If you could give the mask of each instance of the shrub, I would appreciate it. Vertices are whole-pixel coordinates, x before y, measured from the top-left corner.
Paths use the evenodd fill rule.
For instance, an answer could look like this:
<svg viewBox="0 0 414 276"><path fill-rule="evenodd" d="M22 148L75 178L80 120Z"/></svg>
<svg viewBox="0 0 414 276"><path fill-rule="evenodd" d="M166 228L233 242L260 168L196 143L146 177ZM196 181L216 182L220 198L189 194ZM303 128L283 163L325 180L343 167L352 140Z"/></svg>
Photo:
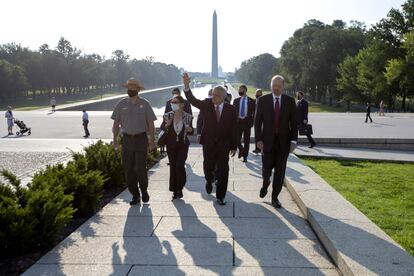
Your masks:
<svg viewBox="0 0 414 276"><path fill-rule="evenodd" d="M56 238L57 234L72 217L74 212L71 203L74 196L65 194L62 187L58 186L52 190L45 187L41 189L34 189L20 186L20 181L14 175L4 169L1 173L8 183L0 182L0 254L1 258L21 253L25 253L30 250L37 248L42 248L53 243Z"/></svg>
<svg viewBox="0 0 414 276"><path fill-rule="evenodd" d="M89 146L84 148L84 154L71 152L75 163L82 163L86 161L86 166L87 170L97 170L101 171L105 178L104 188L117 187L124 186L124 176L122 167L121 150L115 151L110 143L104 143L101 139L95 143Z"/></svg>
<svg viewBox="0 0 414 276"><path fill-rule="evenodd" d="M60 164L53 166L49 166L44 170L35 175L30 185L32 189L48 189L53 190L59 187L62 187L65 194L74 196L72 204L75 211L75 216L85 216L91 214L97 210L102 194L104 179L101 172L94 170L88 171L86 168L86 163L84 159L83 161L73 162L69 162L66 167L64 165Z"/></svg>

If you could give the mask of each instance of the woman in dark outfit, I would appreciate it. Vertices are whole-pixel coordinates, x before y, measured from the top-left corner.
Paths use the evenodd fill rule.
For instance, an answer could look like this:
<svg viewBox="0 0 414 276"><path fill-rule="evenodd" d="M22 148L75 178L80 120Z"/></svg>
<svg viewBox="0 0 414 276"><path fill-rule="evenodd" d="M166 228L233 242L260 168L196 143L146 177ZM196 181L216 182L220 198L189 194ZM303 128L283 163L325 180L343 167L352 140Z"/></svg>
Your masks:
<svg viewBox="0 0 414 276"><path fill-rule="evenodd" d="M188 113L184 112L184 99L180 96L175 96L171 101L172 111L168 112L164 115L164 120L161 126L162 130L166 131L166 143L167 153L170 165L170 169L169 190L174 193L172 199L178 199L183 197L182 190L186 182L186 178L185 163L187 158L189 146L190 143L186 135L193 133L192 122L192 115Z"/></svg>

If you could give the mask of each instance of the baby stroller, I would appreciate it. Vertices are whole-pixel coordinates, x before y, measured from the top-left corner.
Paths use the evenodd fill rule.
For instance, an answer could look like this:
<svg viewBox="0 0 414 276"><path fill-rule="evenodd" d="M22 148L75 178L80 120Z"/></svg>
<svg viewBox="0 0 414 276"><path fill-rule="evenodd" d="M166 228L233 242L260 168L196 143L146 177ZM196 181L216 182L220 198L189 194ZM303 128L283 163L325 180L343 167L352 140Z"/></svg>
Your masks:
<svg viewBox="0 0 414 276"><path fill-rule="evenodd" d="M20 120L16 119L15 118L14 123L19 127L20 131L17 131L16 134L17 136L21 136L25 133L27 132L28 135L31 135L31 128L28 128L24 122Z"/></svg>

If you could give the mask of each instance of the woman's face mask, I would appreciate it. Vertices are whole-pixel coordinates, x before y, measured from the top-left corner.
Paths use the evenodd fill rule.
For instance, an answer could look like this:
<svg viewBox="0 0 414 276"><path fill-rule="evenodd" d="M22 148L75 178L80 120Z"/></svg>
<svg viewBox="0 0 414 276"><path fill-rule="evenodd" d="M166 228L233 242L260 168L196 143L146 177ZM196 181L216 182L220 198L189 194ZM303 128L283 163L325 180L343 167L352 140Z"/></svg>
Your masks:
<svg viewBox="0 0 414 276"><path fill-rule="evenodd" d="M171 107L173 111L178 111L180 108L180 104L173 103L172 102Z"/></svg>

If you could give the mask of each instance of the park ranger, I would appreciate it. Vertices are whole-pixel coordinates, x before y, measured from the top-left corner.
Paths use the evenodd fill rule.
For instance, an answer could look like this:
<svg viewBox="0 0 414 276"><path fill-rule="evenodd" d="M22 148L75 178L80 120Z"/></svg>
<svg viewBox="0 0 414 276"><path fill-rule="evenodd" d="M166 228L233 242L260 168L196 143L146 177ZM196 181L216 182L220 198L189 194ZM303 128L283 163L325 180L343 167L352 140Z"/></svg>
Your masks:
<svg viewBox="0 0 414 276"><path fill-rule="evenodd" d="M143 86L134 78L130 78L123 87L127 88L128 97L119 101L115 108L111 117L114 121L113 126L113 145L116 151L118 147L118 143L117 139L121 128L122 154L122 158L123 168L128 188L132 196L131 205L139 204L141 198L144 203L149 202L149 195L147 191L148 185L148 177L146 167L146 162L147 152L155 149L155 139L154 135L155 131L154 122L157 119L151 106L148 101L138 96L138 92L142 90ZM139 182L139 189L137 184Z"/></svg>

